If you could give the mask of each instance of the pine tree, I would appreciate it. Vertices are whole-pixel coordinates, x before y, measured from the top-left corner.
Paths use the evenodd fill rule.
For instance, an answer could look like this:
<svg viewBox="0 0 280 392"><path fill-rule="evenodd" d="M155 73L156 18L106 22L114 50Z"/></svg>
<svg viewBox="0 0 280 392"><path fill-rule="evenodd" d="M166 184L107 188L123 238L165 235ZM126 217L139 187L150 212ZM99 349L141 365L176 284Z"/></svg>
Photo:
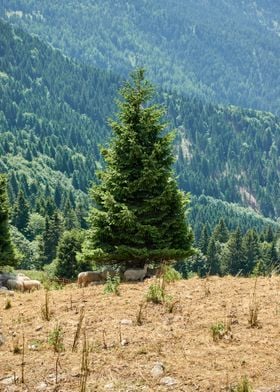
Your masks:
<svg viewBox="0 0 280 392"><path fill-rule="evenodd" d="M157 105L146 105L153 95L153 89L149 82L144 79L144 71L140 69L133 73L131 79L121 90L122 100L118 102L119 111L116 121L111 120L110 124L114 134L110 148L104 149L103 153L107 166L99 175L100 183L94 186L90 192L95 205L90 214L90 225L89 234L83 250L84 257L99 262L110 262L142 267L147 261L160 262L164 260L178 259L186 257L193 253L192 247L193 235L186 222L185 210L190 198L177 189L177 185L171 169L173 161L172 147L171 143L173 135L165 131L166 125L162 120L164 110Z"/></svg>
<svg viewBox="0 0 280 392"><path fill-rule="evenodd" d="M18 194L15 204L13 212L13 217L12 221L13 225L17 227L17 229L23 233L24 233L27 227L29 219L30 212L29 211L29 206L24 195L24 193L22 189L21 189Z"/></svg>
<svg viewBox="0 0 280 392"><path fill-rule="evenodd" d="M242 235L239 227L237 230L231 234L228 242L226 251L224 254L225 259L224 259L226 266L226 272L231 273L229 274L235 275L241 271L244 272L244 253L242 243Z"/></svg>
<svg viewBox="0 0 280 392"><path fill-rule="evenodd" d="M229 237L228 229L227 228L223 219L220 219L219 223L218 224L214 229L213 235L215 238L215 240L220 242L221 243L225 243L228 241Z"/></svg>
<svg viewBox="0 0 280 392"><path fill-rule="evenodd" d="M90 265L86 263L82 263L78 262L76 258L76 254L81 251L82 242L84 238L83 232L76 230L72 230L70 231L65 231L62 236L58 244L57 249L57 257L55 261L55 275L59 277L64 277L70 279L75 278L80 271L89 269Z"/></svg>
<svg viewBox="0 0 280 392"><path fill-rule="evenodd" d="M258 236L255 230L253 229L249 229L251 230L248 230L243 240L244 260L244 274L251 274L260 256L260 248L259 243Z"/></svg>
<svg viewBox="0 0 280 392"><path fill-rule="evenodd" d="M15 265L16 263L15 255L13 246L11 241L9 229L9 210L7 192L7 180L4 175L0 175L0 266L7 265Z"/></svg>
<svg viewBox="0 0 280 392"><path fill-rule="evenodd" d="M198 245L200 250L201 250L204 255L206 256L209 243L209 231L207 225L204 224L202 229L201 232L199 243Z"/></svg>
<svg viewBox="0 0 280 392"><path fill-rule="evenodd" d="M218 248L214 237L213 235L210 239L207 251L207 261L208 273L211 275L216 275L220 273L220 266L219 253Z"/></svg>

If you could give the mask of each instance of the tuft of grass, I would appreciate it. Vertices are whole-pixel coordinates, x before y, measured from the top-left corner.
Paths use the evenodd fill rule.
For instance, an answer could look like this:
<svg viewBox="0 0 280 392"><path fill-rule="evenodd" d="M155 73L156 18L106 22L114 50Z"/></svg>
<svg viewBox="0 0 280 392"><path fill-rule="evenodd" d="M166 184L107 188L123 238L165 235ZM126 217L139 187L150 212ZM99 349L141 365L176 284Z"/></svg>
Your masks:
<svg viewBox="0 0 280 392"><path fill-rule="evenodd" d="M155 304L161 304L164 302L165 298L165 290L164 285L160 284L160 282L156 282L156 283L151 284L148 289L148 291L146 295L146 300Z"/></svg>
<svg viewBox="0 0 280 392"><path fill-rule="evenodd" d="M179 272L169 265L165 265L162 267L162 271L161 276L166 283L171 283L182 279L182 275Z"/></svg>
<svg viewBox="0 0 280 392"><path fill-rule="evenodd" d="M230 392L253 392L253 388L247 377L248 376L243 376L239 383L234 387L232 387L230 388Z"/></svg>
<svg viewBox="0 0 280 392"><path fill-rule="evenodd" d="M214 342L218 342L220 340L224 338L232 338L232 335L230 325L220 321L212 325L210 329L211 329L212 337Z"/></svg>
<svg viewBox="0 0 280 392"><path fill-rule="evenodd" d="M53 347L54 352L58 353L64 351L64 343L63 345L64 334L63 330L59 322L49 334L48 341L49 345Z"/></svg>
<svg viewBox="0 0 280 392"><path fill-rule="evenodd" d="M11 308L12 306L11 299L7 298L5 302L4 309L7 310Z"/></svg>
<svg viewBox="0 0 280 392"><path fill-rule="evenodd" d="M104 288L104 293L107 294L111 294L120 295L119 287L120 285L120 276L118 275L111 277L110 274L108 274Z"/></svg>
<svg viewBox="0 0 280 392"><path fill-rule="evenodd" d="M255 281L253 293L250 300L249 309L249 317L248 322L250 327L252 328L259 327L260 325L258 318L259 312L259 304L257 300L256 292L257 284L257 278Z"/></svg>

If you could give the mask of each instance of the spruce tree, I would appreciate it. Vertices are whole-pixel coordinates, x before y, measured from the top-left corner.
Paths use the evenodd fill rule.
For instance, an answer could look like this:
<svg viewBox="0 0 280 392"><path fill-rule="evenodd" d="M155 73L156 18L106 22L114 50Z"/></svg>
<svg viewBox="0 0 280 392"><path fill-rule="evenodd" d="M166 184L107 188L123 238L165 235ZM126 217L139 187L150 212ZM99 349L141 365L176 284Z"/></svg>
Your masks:
<svg viewBox="0 0 280 392"><path fill-rule="evenodd" d="M15 204L13 212L13 217L12 221L13 225L17 227L17 229L23 233L24 233L27 227L29 219L30 212L29 211L29 206L26 200L23 190L21 189L18 194Z"/></svg>
<svg viewBox="0 0 280 392"><path fill-rule="evenodd" d="M226 268L226 272L231 273L229 274L235 275L240 272L244 273L244 265L245 259L242 240L242 235L239 227L238 226L237 230L230 235L225 254L224 253Z"/></svg>
<svg viewBox="0 0 280 392"><path fill-rule="evenodd" d="M260 248L259 243L258 236L255 230L253 229L249 229L251 230L248 230L243 240L244 260L244 274L248 274L252 273L255 266L260 256Z"/></svg>
<svg viewBox="0 0 280 392"><path fill-rule="evenodd" d="M9 209L7 193L7 180L5 176L0 174L0 266L7 265L15 265L16 263L15 255L13 246L11 241L9 229Z"/></svg>
<svg viewBox="0 0 280 392"><path fill-rule="evenodd" d="M222 217L214 229L213 235L216 241L218 241L221 243L225 243L228 241L229 237L229 235L227 227Z"/></svg>
<svg viewBox="0 0 280 392"><path fill-rule="evenodd" d="M189 202L189 196L179 191L171 168L173 162L172 145L173 134L166 132L166 124L161 120L164 113L163 107L153 104L148 104L153 95L153 87L144 79L144 70L140 69L131 74L131 80L125 84L121 91L122 99L118 101L119 110L116 121L110 120L113 136L110 147L102 151L107 165L105 169L98 174L100 182L91 188L91 196L95 205L90 214L90 227L83 251L84 257L88 259L103 263L117 263L127 266L143 267L146 262L155 262L159 263L165 260L180 259L187 257L193 253L192 245L193 234L186 222L186 208Z"/></svg>

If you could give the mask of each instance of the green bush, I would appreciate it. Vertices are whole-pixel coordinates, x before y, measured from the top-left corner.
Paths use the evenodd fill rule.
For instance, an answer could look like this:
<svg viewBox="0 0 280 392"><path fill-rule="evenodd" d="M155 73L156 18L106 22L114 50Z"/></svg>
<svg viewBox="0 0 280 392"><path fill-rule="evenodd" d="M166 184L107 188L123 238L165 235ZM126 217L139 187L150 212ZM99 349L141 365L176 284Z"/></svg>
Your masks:
<svg viewBox="0 0 280 392"><path fill-rule="evenodd" d="M182 279L182 277L181 273L176 270L172 267L168 265L167 265L163 267L163 272L162 276L165 282L167 283L171 283L178 280Z"/></svg>
<svg viewBox="0 0 280 392"><path fill-rule="evenodd" d="M146 298L148 302L152 302L156 304L161 304L164 302L165 296L165 292L164 287L159 283L157 282L150 285L147 293Z"/></svg>
<svg viewBox="0 0 280 392"><path fill-rule="evenodd" d="M111 277L109 273L108 273L106 282L104 288L104 293L109 294L114 293L112 294L120 295L119 289L120 281L120 276L118 275Z"/></svg>

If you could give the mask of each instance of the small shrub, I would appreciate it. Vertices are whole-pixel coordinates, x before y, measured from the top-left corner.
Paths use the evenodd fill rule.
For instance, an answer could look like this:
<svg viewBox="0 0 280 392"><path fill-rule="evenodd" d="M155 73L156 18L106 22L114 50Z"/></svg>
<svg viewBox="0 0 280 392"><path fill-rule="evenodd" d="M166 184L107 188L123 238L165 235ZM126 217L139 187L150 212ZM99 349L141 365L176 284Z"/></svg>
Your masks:
<svg viewBox="0 0 280 392"><path fill-rule="evenodd" d="M260 325L259 320L258 322L259 306L259 302L258 304L256 293L257 281L256 279L255 283L252 297L251 298L249 306L249 320L248 318L249 326L252 328L259 327Z"/></svg>
<svg viewBox="0 0 280 392"><path fill-rule="evenodd" d="M5 302L4 309L7 310L11 308L12 306L11 299L7 298Z"/></svg>
<svg viewBox="0 0 280 392"><path fill-rule="evenodd" d="M215 342L217 342L222 339L225 338L231 339L232 337L232 335L230 325L225 325L225 323L223 322L217 322L217 323L212 325L211 328L212 335L214 343Z"/></svg>
<svg viewBox="0 0 280 392"><path fill-rule="evenodd" d="M152 302L156 304L161 304L164 302L165 296L165 291L164 286L157 282L150 285L147 293L146 298L148 302Z"/></svg>
<svg viewBox="0 0 280 392"><path fill-rule="evenodd" d="M162 277L166 283L171 283L176 281L182 279L182 275L172 267L168 265L164 265L162 271Z"/></svg>
<svg viewBox="0 0 280 392"><path fill-rule="evenodd" d="M107 276L107 279L104 288L104 293L109 294L111 294L112 293L116 295L120 295L119 289L120 281L120 276L118 275L111 277L109 273Z"/></svg>
<svg viewBox="0 0 280 392"><path fill-rule="evenodd" d="M64 351L64 346L63 341L64 337L64 333L60 324L57 324L53 330L54 331L51 331L48 338L48 342L53 348L54 352L58 353Z"/></svg>
<svg viewBox="0 0 280 392"><path fill-rule="evenodd" d="M13 354L20 354L22 351L20 347L18 337L17 339L13 339L13 346L12 350Z"/></svg>

